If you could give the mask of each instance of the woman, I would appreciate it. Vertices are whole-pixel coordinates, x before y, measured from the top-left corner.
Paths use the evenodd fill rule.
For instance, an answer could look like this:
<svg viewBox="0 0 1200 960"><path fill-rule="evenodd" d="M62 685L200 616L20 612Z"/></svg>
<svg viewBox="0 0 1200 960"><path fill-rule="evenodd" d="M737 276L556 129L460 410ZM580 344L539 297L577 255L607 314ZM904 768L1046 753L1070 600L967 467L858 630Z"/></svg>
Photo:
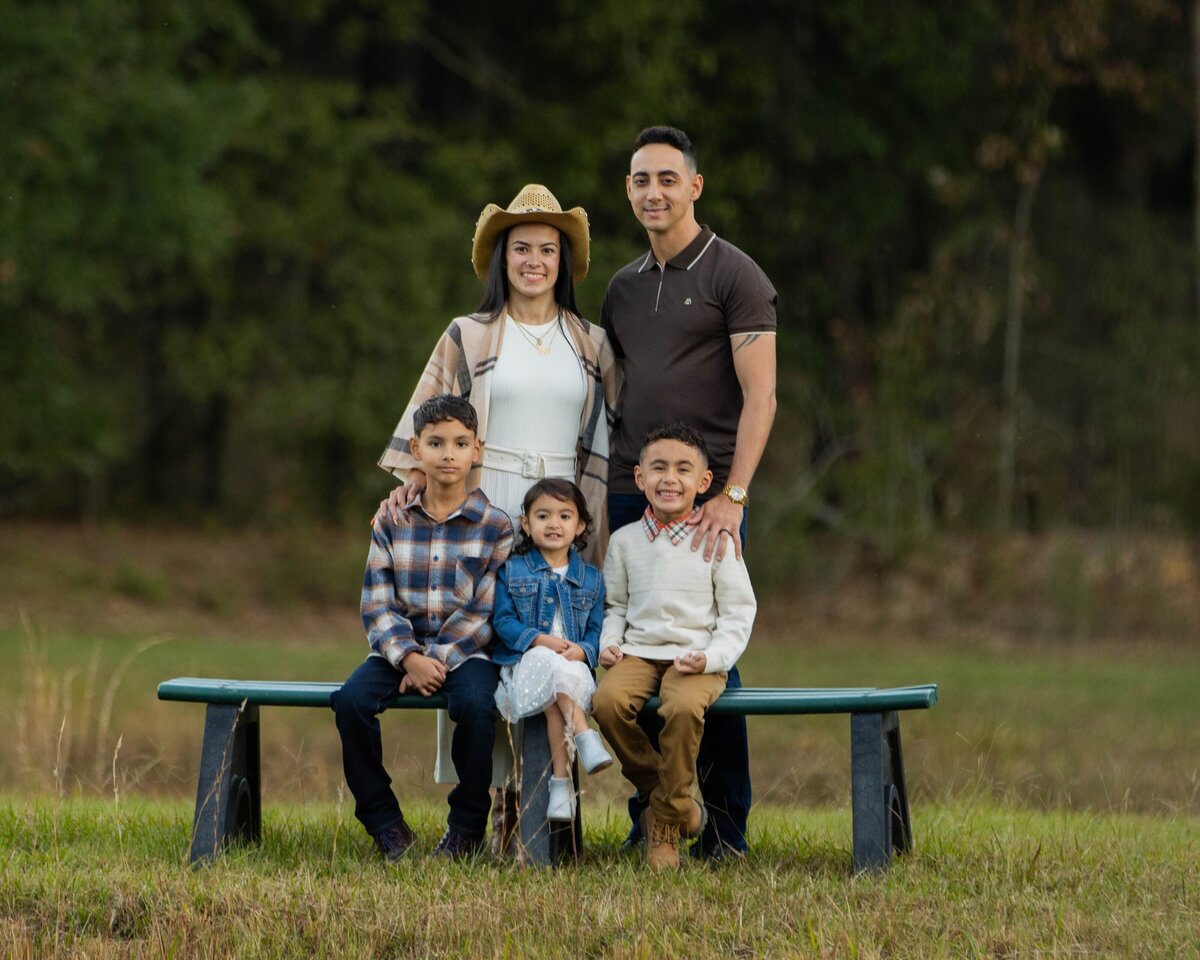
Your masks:
<svg viewBox="0 0 1200 960"><path fill-rule="evenodd" d="M400 523L399 507L411 503L426 483L409 452L413 410L428 397L446 392L468 397L479 415L480 434L485 440L482 464L467 486L477 486L517 523L524 494L536 480L549 475L572 480L582 489L598 528L585 558L599 565L607 541L606 504L608 438L620 377L604 330L579 317L573 287L587 275L589 260L589 237L586 213L580 206L564 213L555 197L542 185L525 186L504 211L494 203L485 207L476 225L472 254L476 275L487 284L483 300L475 314L454 319L439 341L379 464L404 482L381 505Z"/></svg>
<svg viewBox="0 0 1200 960"><path fill-rule="evenodd" d="M583 558L600 567L608 534L606 499L609 433L619 386L619 372L605 332L578 315L573 286L588 275L589 233L586 213L580 206L564 212L553 194L542 185L525 185L505 210L489 203L477 221L471 254L475 273L487 286L477 312L454 319L439 340L379 464L403 482L379 506L403 523L401 507L410 504L425 486L425 477L409 454L413 410L431 396L446 392L467 397L479 415L479 433L485 440L482 462L467 488L478 487L517 524L525 493L539 478L558 477L574 481L582 491L596 526ZM493 811L493 851L509 850L516 822L517 794L508 789ZM456 782L449 756L451 725L443 710L438 712L437 782ZM497 787L510 781L512 759L505 747L498 751L493 782ZM514 748L519 749L520 732L514 732Z"/></svg>

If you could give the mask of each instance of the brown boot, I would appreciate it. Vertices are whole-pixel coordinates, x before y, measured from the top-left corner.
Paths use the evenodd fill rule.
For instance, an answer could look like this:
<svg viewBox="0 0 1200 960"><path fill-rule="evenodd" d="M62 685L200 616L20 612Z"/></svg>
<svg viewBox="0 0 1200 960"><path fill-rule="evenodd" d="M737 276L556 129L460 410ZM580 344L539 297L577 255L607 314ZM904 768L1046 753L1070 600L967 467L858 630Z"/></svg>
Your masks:
<svg viewBox="0 0 1200 960"><path fill-rule="evenodd" d="M520 796L518 791L506 789L496 789L491 812L492 826L491 851L494 856L501 858L510 858L516 856L519 822L518 814Z"/></svg>
<svg viewBox="0 0 1200 960"><path fill-rule="evenodd" d="M702 835L708 821L708 811L704 806L693 799L686 823L681 828L681 835L687 839L694 839Z"/></svg>
<svg viewBox="0 0 1200 960"><path fill-rule="evenodd" d="M652 823L646 861L650 868L657 871L678 869L680 865L679 843L680 839L680 829L678 824L660 822L655 819Z"/></svg>
<svg viewBox="0 0 1200 960"><path fill-rule="evenodd" d="M646 861L648 854L649 844L653 829L656 822L652 807L648 805L640 815L638 821L641 835L640 844L640 849L643 861Z"/></svg>

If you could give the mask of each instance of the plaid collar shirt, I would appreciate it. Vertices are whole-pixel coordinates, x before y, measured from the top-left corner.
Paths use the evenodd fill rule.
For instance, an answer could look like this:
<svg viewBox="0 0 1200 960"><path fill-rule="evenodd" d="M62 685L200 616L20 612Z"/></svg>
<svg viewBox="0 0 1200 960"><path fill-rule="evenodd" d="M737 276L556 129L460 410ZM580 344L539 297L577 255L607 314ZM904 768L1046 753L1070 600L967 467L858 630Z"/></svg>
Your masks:
<svg viewBox="0 0 1200 960"><path fill-rule="evenodd" d="M647 507L642 517L642 524L649 541L653 542L660 533L666 533L672 545L678 546L692 529L688 522L697 513L696 509L688 516L665 525L656 518L651 508Z"/></svg>
<svg viewBox="0 0 1200 960"><path fill-rule="evenodd" d="M397 524L387 517L374 523L361 596L361 614L373 656L381 656L398 669L404 657L415 650L438 660L451 670L473 655L483 652L493 639L491 622L497 573L511 552L514 531L507 515L491 504L481 490L475 489L457 509L442 521L435 521L424 509L419 498L407 509L404 522Z"/></svg>

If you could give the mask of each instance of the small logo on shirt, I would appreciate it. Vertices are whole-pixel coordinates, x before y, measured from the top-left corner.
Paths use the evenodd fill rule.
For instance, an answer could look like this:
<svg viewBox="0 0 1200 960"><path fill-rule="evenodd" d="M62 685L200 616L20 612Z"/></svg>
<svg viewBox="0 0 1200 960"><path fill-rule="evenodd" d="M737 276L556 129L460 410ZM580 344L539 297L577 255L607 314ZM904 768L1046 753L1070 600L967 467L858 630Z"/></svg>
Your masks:
<svg viewBox="0 0 1200 960"><path fill-rule="evenodd" d="M693 300L689 297L684 300L684 305L691 305Z"/></svg>

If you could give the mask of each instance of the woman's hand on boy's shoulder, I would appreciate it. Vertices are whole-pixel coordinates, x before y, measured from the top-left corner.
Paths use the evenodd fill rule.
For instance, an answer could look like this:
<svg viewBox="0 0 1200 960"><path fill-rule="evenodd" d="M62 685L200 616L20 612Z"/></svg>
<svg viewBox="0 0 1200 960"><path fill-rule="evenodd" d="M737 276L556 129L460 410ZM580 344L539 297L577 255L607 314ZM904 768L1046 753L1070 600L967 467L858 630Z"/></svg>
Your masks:
<svg viewBox="0 0 1200 960"><path fill-rule="evenodd" d="M422 471L413 469L409 475L409 482L396 487L389 493L388 497L381 501L375 519L381 520L389 516L395 524L401 524L408 520L404 510L411 505L424 488L425 484L425 476Z"/></svg>

